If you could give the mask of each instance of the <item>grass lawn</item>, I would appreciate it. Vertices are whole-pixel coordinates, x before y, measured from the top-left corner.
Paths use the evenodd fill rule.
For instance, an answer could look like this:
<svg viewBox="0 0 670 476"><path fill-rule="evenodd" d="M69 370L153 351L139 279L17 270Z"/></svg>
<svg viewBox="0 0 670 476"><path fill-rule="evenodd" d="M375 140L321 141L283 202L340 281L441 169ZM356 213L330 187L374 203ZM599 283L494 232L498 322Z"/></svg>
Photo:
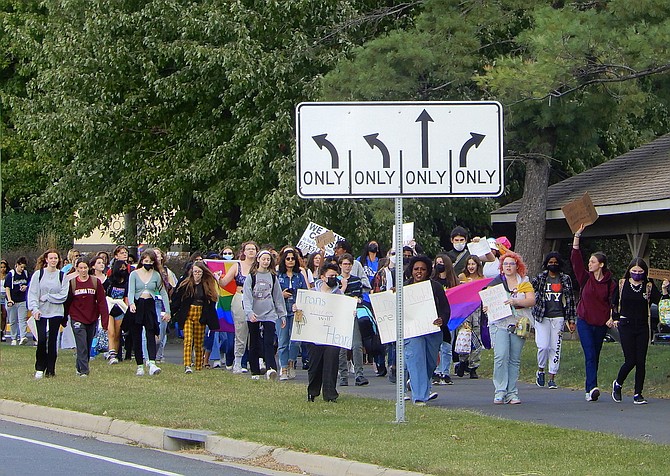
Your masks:
<svg viewBox="0 0 670 476"><path fill-rule="evenodd" d="M34 348L2 346L0 361L1 398L68 409L166 427L209 429L227 437L398 468L440 475L577 475L624 474L667 475L670 467L669 446L623 439L607 434L578 431L488 417L474 412L447 410L435 407L407 407L407 424L396 424L391 421L395 414L395 402L341 395L336 404L306 402L304 385L282 385L235 376L227 372L201 372L187 376L180 365L163 364L163 373L157 378L134 376L134 362L110 367L100 357L92 362L92 371L88 380L74 376L74 355L66 351L58 358L56 379L33 380ZM651 347L649 357L648 396L670 396L666 365L670 347ZM583 365L578 342L566 342L559 384L583 386ZM606 344L603 351L601 376L610 382L622 360L619 344ZM523 378L531 382L534 377L534 344L531 340L525 347ZM490 368L491 352L485 352L481 373Z"/></svg>

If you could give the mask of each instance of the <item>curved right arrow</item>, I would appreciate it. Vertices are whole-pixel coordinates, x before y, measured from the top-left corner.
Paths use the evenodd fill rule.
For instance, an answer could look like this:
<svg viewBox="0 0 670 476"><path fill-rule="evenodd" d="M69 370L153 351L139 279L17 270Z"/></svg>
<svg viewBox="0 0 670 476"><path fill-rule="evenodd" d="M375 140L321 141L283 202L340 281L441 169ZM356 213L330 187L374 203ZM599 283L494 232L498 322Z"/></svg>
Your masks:
<svg viewBox="0 0 670 476"><path fill-rule="evenodd" d="M373 150L375 146L379 148L382 154L383 164L383 168L390 168L390 154L388 149L382 141L378 139L378 133L367 135L363 137Z"/></svg>
<svg viewBox="0 0 670 476"><path fill-rule="evenodd" d="M339 168L339 156L336 148L331 142L326 139L327 134L323 134L312 137L315 142L321 150L325 147L329 152L331 156L332 168L335 169Z"/></svg>
<svg viewBox="0 0 670 476"><path fill-rule="evenodd" d="M485 137L485 135L475 133L471 132L471 138L467 141L466 141L461 149L459 157L459 167L467 167L467 155L469 151L473 146L477 148L481 143Z"/></svg>

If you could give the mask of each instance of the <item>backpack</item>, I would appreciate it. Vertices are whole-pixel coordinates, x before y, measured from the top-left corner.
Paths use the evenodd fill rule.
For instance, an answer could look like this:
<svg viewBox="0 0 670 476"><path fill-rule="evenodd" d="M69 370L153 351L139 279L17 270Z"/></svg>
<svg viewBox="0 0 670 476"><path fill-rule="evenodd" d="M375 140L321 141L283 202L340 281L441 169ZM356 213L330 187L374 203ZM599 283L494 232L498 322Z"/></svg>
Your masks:
<svg viewBox="0 0 670 476"><path fill-rule="evenodd" d="M256 273L254 273L250 275L251 281L251 285L252 293L255 288L256 280ZM274 293L275 285L278 280L277 276L273 274L272 291L272 296L274 296Z"/></svg>
<svg viewBox="0 0 670 476"><path fill-rule="evenodd" d="M76 289L76 278L74 278L70 280L70 288L73 295ZM99 280L94 276L92 276L93 286L97 293L98 282Z"/></svg>
<svg viewBox="0 0 670 476"><path fill-rule="evenodd" d="M60 284L62 284L65 273L63 271L59 270L59 278ZM41 281L42 277L43 279L44 272L44 268L41 268L39 271L39 277L38 281L42 282Z"/></svg>

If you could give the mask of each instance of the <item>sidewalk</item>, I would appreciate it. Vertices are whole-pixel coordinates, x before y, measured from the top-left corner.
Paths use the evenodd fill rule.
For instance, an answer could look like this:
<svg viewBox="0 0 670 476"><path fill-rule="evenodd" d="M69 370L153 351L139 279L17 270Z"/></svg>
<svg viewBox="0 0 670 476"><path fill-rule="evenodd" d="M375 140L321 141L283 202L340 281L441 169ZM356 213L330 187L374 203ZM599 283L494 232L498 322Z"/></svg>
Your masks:
<svg viewBox="0 0 670 476"><path fill-rule="evenodd" d="M630 390L621 403L614 402L611 397L611 382L600 382L601 398L596 402L586 402L584 391L560 388L551 390L519 382L519 394L523 403L519 405L493 405L493 383L488 379L471 380L467 377L460 378L452 374L454 385L434 386L432 390L440 395L428 405L451 409L465 409L496 417L551 425L564 428L610 433L630 438L670 445L670 400L650 398L648 405L633 405ZM366 386L354 387L354 378L349 378L350 386L337 388L340 393L390 400L396 400L396 387L386 378L375 377L372 365L364 365L364 372L370 383ZM182 343L174 339L168 345L165 356L168 362L180 364L182 360ZM279 384L294 384L307 386L307 371L298 370L296 380ZM211 372L227 371L216 369ZM393 420L396 415L389 415Z"/></svg>

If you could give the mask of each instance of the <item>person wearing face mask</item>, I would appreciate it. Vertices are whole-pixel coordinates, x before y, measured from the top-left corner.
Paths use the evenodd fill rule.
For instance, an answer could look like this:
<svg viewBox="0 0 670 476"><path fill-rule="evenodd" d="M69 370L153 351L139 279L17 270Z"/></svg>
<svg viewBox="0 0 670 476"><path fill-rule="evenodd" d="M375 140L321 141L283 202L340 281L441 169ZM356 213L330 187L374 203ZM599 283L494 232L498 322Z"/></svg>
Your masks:
<svg viewBox="0 0 670 476"><path fill-rule="evenodd" d="M564 324L567 320L569 331L574 332L576 327L575 323L576 317L575 301L571 277L562 272L564 261L558 252L552 251L545 256L543 263L543 271L531 281L537 297L532 312L535 321L535 340L537 347L537 355L538 369L536 373L536 385L544 388L545 382L550 389L556 389L555 377L559 369L561 353L562 333ZM546 381L545 370L547 366L549 375L548 384Z"/></svg>
<svg viewBox="0 0 670 476"><path fill-rule="evenodd" d="M648 266L642 258L635 258L630 262L623 279L619 280L619 286L614 290L613 301L614 306L613 317L614 327L619 327L620 341L624 356L624 362L620 368L617 376L612 385L612 399L618 403L622 401L622 387L629 373L635 368L635 378L633 404L647 404L647 402L642 393L646 371L646 357L651 330L650 321L650 307L652 303L658 304L661 298L668 299L668 280L664 280L662 284L662 294L648 277Z"/></svg>
<svg viewBox="0 0 670 476"><path fill-rule="evenodd" d="M379 268L379 257L381 253L379 245L376 241L372 240L364 247L361 254L357 259L361 264L365 274L371 282L372 281Z"/></svg>
<svg viewBox="0 0 670 476"><path fill-rule="evenodd" d="M450 240L454 250L447 252L447 256L451 259L456 275L462 273L465 267L467 259L470 255L470 254L467 248L468 234L467 230L461 226L457 226L450 232Z"/></svg>
<svg viewBox="0 0 670 476"><path fill-rule="evenodd" d="M450 376L450 369L453 356L452 349L452 337L446 321L442 324L443 340L440 346L439 359L438 365L433 376L433 385L452 385L453 382ZM434 266L431 279L441 284L444 290L457 286L459 284L458 279L453 269L452 263L449 257L445 254L438 254L434 261Z"/></svg>
<svg viewBox="0 0 670 476"><path fill-rule="evenodd" d="M150 249L141 254L138 268L131 273L128 280L128 297L131 302L124 320L129 318L129 323L137 366L136 376L144 376L144 358L142 346L142 330L146 332L147 339L148 363L149 375L158 375L162 370L156 366L156 341L155 336L159 336L159 324L155 301L155 295L160 293L166 311L160 318L166 321L170 321L170 306L168 294L161 275L162 266L154 251Z"/></svg>
<svg viewBox="0 0 670 476"><path fill-rule="evenodd" d="M220 254L222 259L225 260L232 260L234 256L234 254L233 249L230 247L226 247L222 249Z"/></svg>

